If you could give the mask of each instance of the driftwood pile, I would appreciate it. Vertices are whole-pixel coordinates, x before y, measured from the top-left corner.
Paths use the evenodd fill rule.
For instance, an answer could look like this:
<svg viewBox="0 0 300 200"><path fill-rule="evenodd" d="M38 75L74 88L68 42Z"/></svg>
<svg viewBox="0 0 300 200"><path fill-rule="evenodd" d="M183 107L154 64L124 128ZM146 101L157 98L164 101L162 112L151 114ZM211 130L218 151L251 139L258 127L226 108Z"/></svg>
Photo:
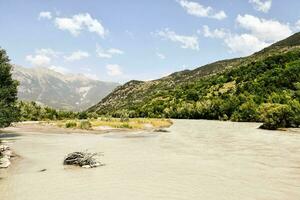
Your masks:
<svg viewBox="0 0 300 200"><path fill-rule="evenodd" d="M96 160L98 159L94 158L97 156L103 155L99 153L77 152L74 152L67 155L64 160L64 165L72 165L79 166L85 168L92 168L100 166L104 165L103 164Z"/></svg>

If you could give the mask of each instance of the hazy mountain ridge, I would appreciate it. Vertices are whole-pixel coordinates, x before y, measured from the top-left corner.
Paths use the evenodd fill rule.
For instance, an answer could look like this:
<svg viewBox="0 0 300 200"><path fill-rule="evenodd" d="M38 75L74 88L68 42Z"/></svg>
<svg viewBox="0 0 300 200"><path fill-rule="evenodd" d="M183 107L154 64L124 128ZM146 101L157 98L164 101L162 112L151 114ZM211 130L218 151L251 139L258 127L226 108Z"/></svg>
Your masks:
<svg viewBox="0 0 300 200"><path fill-rule="evenodd" d="M54 108L72 110L83 110L93 105L115 89L118 85L117 83L105 82L90 79L82 74L62 74L47 68L42 67L34 68L26 68L14 65L13 77L20 82L18 89L18 96L21 100L34 101Z"/></svg>
<svg viewBox="0 0 300 200"><path fill-rule="evenodd" d="M155 104L154 101L164 100L164 102L173 101L177 101L177 98L173 95L181 95L174 91L177 86L182 88L190 84L194 85L199 81L205 77L209 77L218 74L222 77L222 72L226 70L235 69L244 66L250 65L275 55L279 55L299 49L300 45L300 33L296 33L288 38L278 42L252 55L245 57L226 60L219 61L191 70L176 72L168 76L156 80L144 82L138 81L131 81L119 87L97 104L89 109L88 111L95 112L102 114L110 114L115 113L121 110L132 111L133 113L137 110L143 110L148 106ZM214 85L212 85L210 90L214 91ZM181 101L188 102L185 99ZM168 107L161 106L165 109ZM182 93L185 93L184 89Z"/></svg>

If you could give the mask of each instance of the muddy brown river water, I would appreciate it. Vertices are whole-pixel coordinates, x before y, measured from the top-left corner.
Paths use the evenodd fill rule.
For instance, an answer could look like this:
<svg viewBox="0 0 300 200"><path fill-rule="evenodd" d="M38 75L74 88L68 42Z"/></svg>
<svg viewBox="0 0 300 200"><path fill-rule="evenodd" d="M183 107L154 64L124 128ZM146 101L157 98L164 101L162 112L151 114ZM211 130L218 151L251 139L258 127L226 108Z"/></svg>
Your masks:
<svg viewBox="0 0 300 200"><path fill-rule="evenodd" d="M176 120L168 133L111 133L102 135L84 134L31 134L27 133L13 138L11 146L21 158L14 162L11 168L7 170L0 170L0 200L95 200L101 199L108 200L264 200L300 200L300 134L289 131L267 131L256 129L260 124L252 123L238 123L200 120ZM99 158L106 166L91 169L67 168L62 165L62 161L67 152L87 150L94 152L103 152L104 156ZM43 168L47 171L40 172Z"/></svg>

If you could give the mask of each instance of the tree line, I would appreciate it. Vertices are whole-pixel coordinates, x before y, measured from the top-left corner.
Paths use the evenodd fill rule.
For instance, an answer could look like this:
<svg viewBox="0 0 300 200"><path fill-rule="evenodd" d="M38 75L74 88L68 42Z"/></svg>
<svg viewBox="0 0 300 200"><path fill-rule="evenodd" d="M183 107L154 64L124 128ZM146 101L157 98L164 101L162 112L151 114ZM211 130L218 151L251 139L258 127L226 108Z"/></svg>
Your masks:
<svg viewBox="0 0 300 200"><path fill-rule="evenodd" d="M60 110L37 104L36 102L32 102L18 101L17 103L17 107L19 111L19 121L40 121L55 120L76 119L81 119L96 118L99 116L95 113L89 113L84 111L80 112L77 112L65 110Z"/></svg>

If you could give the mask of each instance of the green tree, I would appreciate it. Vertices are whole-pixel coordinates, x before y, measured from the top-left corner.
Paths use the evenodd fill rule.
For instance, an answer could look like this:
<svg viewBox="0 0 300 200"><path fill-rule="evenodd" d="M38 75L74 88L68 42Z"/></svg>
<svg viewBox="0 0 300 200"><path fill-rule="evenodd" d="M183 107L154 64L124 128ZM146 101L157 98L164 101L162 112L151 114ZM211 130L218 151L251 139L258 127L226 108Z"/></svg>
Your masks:
<svg viewBox="0 0 300 200"><path fill-rule="evenodd" d="M300 126L300 102L298 100L294 99L289 102L288 103L291 108L291 109L293 113L291 118L291 122L290 122L292 127L296 127L296 128Z"/></svg>
<svg viewBox="0 0 300 200"><path fill-rule="evenodd" d="M245 121L252 122L259 121L258 118L257 107L258 107L256 103L255 103L252 99L248 101L239 106L237 110L235 111L231 117L231 120L236 121Z"/></svg>
<svg viewBox="0 0 300 200"><path fill-rule="evenodd" d="M88 112L82 111L84 112L80 112L78 116L79 119L87 119L88 118L87 113Z"/></svg>
<svg viewBox="0 0 300 200"><path fill-rule="evenodd" d="M285 104L269 103L265 103L260 107L261 119L263 123L264 124L260 127L266 129L274 130L278 128L290 127L293 119L294 114L290 106Z"/></svg>
<svg viewBox="0 0 300 200"><path fill-rule="evenodd" d="M198 92L194 89L187 91L187 98L186 96L187 100L193 101L197 101L199 98Z"/></svg>
<svg viewBox="0 0 300 200"><path fill-rule="evenodd" d="M17 107L16 103L17 99L17 90L18 82L12 79L12 75L11 73L12 67L10 63L9 64L9 59L7 55L6 56L6 51L2 49L0 49L0 128L6 127L8 126L13 122L18 120L19 113Z"/></svg>

